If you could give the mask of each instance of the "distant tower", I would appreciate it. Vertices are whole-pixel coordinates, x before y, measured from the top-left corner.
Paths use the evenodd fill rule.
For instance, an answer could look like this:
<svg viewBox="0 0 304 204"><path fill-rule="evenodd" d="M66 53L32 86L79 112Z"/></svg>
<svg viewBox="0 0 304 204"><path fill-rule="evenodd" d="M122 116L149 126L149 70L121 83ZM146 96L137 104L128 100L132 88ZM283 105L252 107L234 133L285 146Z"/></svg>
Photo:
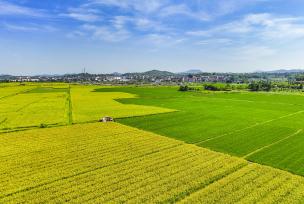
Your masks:
<svg viewBox="0 0 304 204"><path fill-rule="evenodd" d="M84 76L86 75L86 68L83 68L81 73L83 77Z"/></svg>

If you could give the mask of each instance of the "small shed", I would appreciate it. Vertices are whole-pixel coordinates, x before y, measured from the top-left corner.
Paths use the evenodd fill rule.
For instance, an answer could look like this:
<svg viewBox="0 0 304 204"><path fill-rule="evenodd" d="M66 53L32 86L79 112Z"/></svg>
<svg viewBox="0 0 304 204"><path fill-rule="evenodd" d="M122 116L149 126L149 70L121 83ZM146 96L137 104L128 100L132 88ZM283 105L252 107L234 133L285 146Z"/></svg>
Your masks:
<svg viewBox="0 0 304 204"><path fill-rule="evenodd" d="M102 118L98 121L101 122L114 122L114 119L112 117L106 116Z"/></svg>

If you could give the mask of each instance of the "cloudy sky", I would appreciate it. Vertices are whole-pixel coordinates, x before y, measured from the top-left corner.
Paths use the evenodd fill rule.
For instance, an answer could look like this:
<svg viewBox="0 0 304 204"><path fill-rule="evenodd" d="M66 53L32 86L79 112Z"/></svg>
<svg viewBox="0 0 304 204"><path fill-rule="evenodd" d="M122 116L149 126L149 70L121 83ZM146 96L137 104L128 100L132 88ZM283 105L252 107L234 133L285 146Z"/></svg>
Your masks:
<svg viewBox="0 0 304 204"><path fill-rule="evenodd" d="M123 72L144 71L152 69L167 70L177 72L195 68L205 71L232 72L248 72L258 70L268 70L286 68L304 68L304 0L149 0L19 0L0 0L0 74L48 74L75 73L80 72L84 67L91 73Z"/></svg>

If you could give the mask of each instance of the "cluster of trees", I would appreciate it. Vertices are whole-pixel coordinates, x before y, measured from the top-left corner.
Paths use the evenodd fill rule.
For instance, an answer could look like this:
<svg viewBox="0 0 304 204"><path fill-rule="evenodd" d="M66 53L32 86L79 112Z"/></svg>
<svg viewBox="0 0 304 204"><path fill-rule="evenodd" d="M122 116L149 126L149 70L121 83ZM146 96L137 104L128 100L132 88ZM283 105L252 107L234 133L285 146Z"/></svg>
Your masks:
<svg viewBox="0 0 304 204"><path fill-rule="evenodd" d="M267 81L255 81L250 83L249 82L248 89L251 91L270 91L272 89L272 85L271 82Z"/></svg>
<svg viewBox="0 0 304 204"><path fill-rule="evenodd" d="M249 83L248 88L251 91L269 91L274 90L272 91L289 90L301 90L304 88L303 83L289 83L279 82L261 81L257 81Z"/></svg>
<svg viewBox="0 0 304 204"><path fill-rule="evenodd" d="M296 75L295 78L296 83L303 83L304 81L304 75L302 74L298 75Z"/></svg>
<svg viewBox="0 0 304 204"><path fill-rule="evenodd" d="M230 91L231 89L231 85L229 84L204 84L203 86L204 90L215 91Z"/></svg>
<svg viewBox="0 0 304 204"><path fill-rule="evenodd" d="M283 91L284 90L302 90L304 87L302 83L289 83L285 82L287 83L272 83L272 89L275 90Z"/></svg>
<svg viewBox="0 0 304 204"><path fill-rule="evenodd" d="M207 84L203 84L203 88L204 90L215 91L224 91L239 90L243 90L248 89L248 85L247 84L243 84L227 83L205 83Z"/></svg>
<svg viewBox="0 0 304 204"><path fill-rule="evenodd" d="M304 91L304 75L303 78L299 78L296 82L291 83L287 82L273 82L264 80L258 81L253 81L249 83L244 84L226 83L206 83L202 84L202 88L203 90L214 91L226 91L239 90L260 91L285 91L300 90ZM201 88L196 86L192 87L190 87L186 85L183 85L179 87L179 91L196 91L201 90Z"/></svg>
<svg viewBox="0 0 304 204"><path fill-rule="evenodd" d="M248 89L248 85L246 84L238 84L220 83L206 83L201 85L203 90L214 91L224 91L239 90L243 90ZM196 86L197 87L191 87L186 85L182 85L179 87L179 91L197 91L201 90L201 88Z"/></svg>
<svg viewBox="0 0 304 204"><path fill-rule="evenodd" d="M179 87L179 91L191 91L198 90L198 89L191 87L190 87L186 85L182 85Z"/></svg>

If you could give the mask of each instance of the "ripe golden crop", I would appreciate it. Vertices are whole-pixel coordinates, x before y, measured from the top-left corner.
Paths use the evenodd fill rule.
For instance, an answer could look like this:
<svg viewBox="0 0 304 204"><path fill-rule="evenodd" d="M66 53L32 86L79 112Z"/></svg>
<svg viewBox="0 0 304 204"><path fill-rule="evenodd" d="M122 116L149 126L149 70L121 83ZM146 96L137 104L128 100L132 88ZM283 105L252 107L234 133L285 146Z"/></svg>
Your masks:
<svg viewBox="0 0 304 204"><path fill-rule="evenodd" d="M265 203L274 203L278 201L295 201L304 197L303 193L304 179L279 170L254 164L250 164L245 160L219 153L147 132L115 123L94 123L90 124L82 124L64 127L31 130L0 135L0 203L14 203L23 202L40 203L44 202L99 203L171 203L176 202L199 203L228 203L234 201L246 202L265 201Z"/></svg>

